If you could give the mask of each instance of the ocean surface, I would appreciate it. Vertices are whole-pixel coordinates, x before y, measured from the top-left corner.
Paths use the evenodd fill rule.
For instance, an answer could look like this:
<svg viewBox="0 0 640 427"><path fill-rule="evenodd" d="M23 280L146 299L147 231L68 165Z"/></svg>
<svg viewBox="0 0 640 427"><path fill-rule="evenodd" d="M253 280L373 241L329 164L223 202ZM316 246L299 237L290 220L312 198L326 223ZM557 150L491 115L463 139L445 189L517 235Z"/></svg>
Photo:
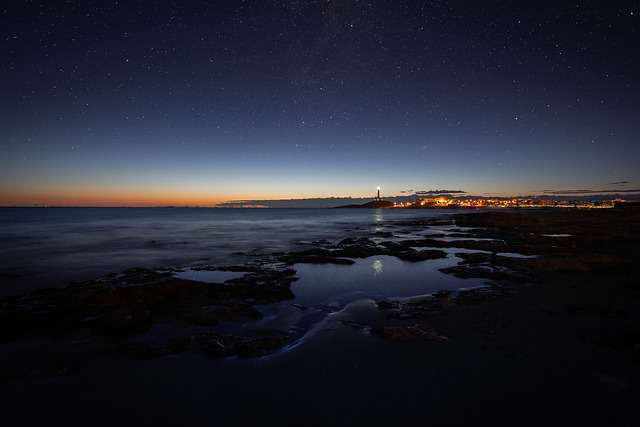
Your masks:
<svg viewBox="0 0 640 427"><path fill-rule="evenodd" d="M0 208L0 297L49 286L63 286L72 281L92 279L110 272L116 272L135 266L153 268L209 263L223 264L244 262L247 258L238 253L267 253L297 249L307 246L313 241L323 239L334 241L360 233L364 234L381 229L385 221L446 215L451 211L440 210L298 209L219 209L177 208Z"/></svg>

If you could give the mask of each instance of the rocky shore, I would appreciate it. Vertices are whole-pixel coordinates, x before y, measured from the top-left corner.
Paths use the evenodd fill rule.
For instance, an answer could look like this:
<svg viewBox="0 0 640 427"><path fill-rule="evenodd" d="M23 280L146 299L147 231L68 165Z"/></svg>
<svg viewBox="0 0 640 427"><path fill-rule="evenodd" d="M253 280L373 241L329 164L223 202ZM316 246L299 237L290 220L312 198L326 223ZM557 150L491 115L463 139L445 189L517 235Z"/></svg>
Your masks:
<svg viewBox="0 0 640 427"><path fill-rule="evenodd" d="M387 222L384 231L348 236L338 242L314 242L312 248L289 253L251 254L252 262L236 265L209 265L190 268L197 271L236 272L239 276L216 284L178 278L183 268L153 270L134 268L89 281L0 300L0 346L12 349L4 355L0 381L16 381L26 377L66 374L98 354L125 354L142 360L183 352L198 352L214 358L234 356L253 357L269 354L291 345L300 335L300 331L285 331L266 328L235 328L234 324L250 324L264 317L260 308L294 299L291 285L296 279L296 265L314 264L352 265L354 260L383 255L414 263L446 258L450 250L460 259L459 264L441 269L444 274L486 280L483 287L440 292L403 299L385 299L376 301L380 316L371 321L343 320L377 338L392 342L425 341L440 345L482 337L483 343L501 348L522 346L521 331L533 331L534 345L545 346L557 339L557 331L575 325L582 335L579 349L603 348L625 355L636 366L640 360L640 250L640 217L637 210L615 210L589 211L556 209L458 214L449 218ZM630 388L633 380L625 378L620 381Z"/></svg>

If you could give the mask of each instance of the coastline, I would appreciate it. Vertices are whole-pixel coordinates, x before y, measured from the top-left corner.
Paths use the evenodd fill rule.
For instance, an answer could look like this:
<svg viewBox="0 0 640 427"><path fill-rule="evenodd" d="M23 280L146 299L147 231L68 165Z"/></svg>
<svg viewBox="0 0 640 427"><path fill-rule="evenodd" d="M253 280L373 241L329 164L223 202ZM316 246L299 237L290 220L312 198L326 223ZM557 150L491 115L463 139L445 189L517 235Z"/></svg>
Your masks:
<svg viewBox="0 0 640 427"><path fill-rule="evenodd" d="M318 242L313 249L257 257L248 264L204 267L201 271L247 272L216 287L173 277L180 267L157 271L139 269L54 291L43 291L2 301L3 347L11 349L3 355L4 367L0 388L51 381L64 384L68 378L92 372L97 367L86 359L86 353L108 359L133 356L132 366L192 355L217 360L239 355L250 359L274 355L316 365L320 360L306 349L327 345L322 351L333 357L357 358L358 346L384 348L383 353L419 357L452 374L462 386L477 385L471 377L455 376L456 370L482 369L477 363L491 361L487 370L477 374L485 382L499 377L501 386L519 391L510 397L496 385L489 388L504 399L503 415L522 410L521 393L541 392L544 385L557 388L545 391L552 397L573 392L565 401L564 416L586 401L600 400L611 406L599 411L594 408L572 416L586 421L623 419L637 393L640 356L639 265L637 246L640 238L638 210L576 211L515 211L454 214L450 219L398 220L369 235L346 236L338 242ZM288 334L245 329L213 332L212 326L265 317L260 305L290 301L299 265L329 265L347 269L359 260L388 255L415 266L430 263L460 249L458 264L444 269L447 275L489 282L484 287L434 292L427 296L368 299L327 310L324 316L303 330ZM127 340L176 317L203 330L178 329L187 335L172 337L163 343ZM325 342L332 329L357 341L358 345ZM101 336L84 348L70 347L66 335L73 339ZM427 233L419 238L393 239L402 231ZM354 353L337 357L335 344L346 344ZM510 380L508 374L534 381L529 386ZM464 402L482 412L484 399L476 396L476 402ZM394 381L382 373L379 385L387 389ZM436 375L430 389L448 388ZM421 366L426 377L433 368L411 362L411 370ZM85 307L89 297L93 305L80 316L78 301ZM20 357L36 349L44 352L39 356ZM413 415L414 408L401 405L407 412L394 415ZM435 411L434 420L453 416ZM203 301L217 310L201 311ZM294 307L296 313L312 311L308 307ZM443 408L451 409L454 402L444 401ZM365 399L369 392L360 387L361 398ZM169 290L170 299L158 304ZM54 301L65 308L56 312ZM117 300L118 310L109 309Z"/></svg>

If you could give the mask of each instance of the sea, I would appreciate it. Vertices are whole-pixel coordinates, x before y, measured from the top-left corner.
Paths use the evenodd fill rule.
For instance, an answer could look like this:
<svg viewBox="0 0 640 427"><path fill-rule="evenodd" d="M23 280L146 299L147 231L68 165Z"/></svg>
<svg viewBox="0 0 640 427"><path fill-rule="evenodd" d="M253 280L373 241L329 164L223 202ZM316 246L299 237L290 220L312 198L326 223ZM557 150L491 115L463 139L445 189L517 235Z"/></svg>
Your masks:
<svg viewBox="0 0 640 427"><path fill-rule="evenodd" d="M308 247L313 241L322 240L336 241L355 234L381 230L385 222L399 220L440 216L452 212L445 210L292 209L137 208L0 208L0 297L22 293L40 288L64 286L74 281L90 280L111 272L118 272L131 267L159 268L170 267L182 267L194 264L231 264L244 261L243 254L265 254Z"/></svg>
<svg viewBox="0 0 640 427"><path fill-rule="evenodd" d="M0 348L0 361L10 373L15 359L22 359L20 366L31 365L33 375L17 382L0 382L0 397L8 419L19 419L23 425L39 425L58 418L68 425L94 423L109 425L119 424L180 425L187 424L244 425L295 425L395 425L399 417L444 426L452 417L488 411L499 416L505 409L495 410L496 397L486 389L494 383L493 391L501 389L490 367L506 363L470 346L460 348L455 336L446 342L391 342L377 338L362 323L381 315L375 302L387 298L419 297L437 290L482 286L482 279L459 279L438 270L458 263L460 248L446 248L447 258L411 263L387 255L357 259L353 265L294 264L297 280L290 285L295 299L257 307L263 315L259 320L219 325L249 331L285 330L294 337L293 342L277 352L259 358L210 358L199 352L186 352L144 361L118 354L97 352L88 359L75 351L89 344L81 339L69 344L58 344L54 337L43 358L36 341L10 343ZM311 246L314 240L336 241L377 231L391 231L395 238L411 238L412 233L448 232L452 225L421 227L388 227L394 221L446 215L454 211L436 210L121 208L1 208L0 213L0 291L4 296L96 277L135 266L155 268L204 264L240 264L250 257L239 253L272 253ZM169 336L180 325L156 324L138 340ZM43 365L71 367L50 378L37 376ZM545 376L532 372L531 377L543 381ZM531 399L517 399L527 405Z"/></svg>

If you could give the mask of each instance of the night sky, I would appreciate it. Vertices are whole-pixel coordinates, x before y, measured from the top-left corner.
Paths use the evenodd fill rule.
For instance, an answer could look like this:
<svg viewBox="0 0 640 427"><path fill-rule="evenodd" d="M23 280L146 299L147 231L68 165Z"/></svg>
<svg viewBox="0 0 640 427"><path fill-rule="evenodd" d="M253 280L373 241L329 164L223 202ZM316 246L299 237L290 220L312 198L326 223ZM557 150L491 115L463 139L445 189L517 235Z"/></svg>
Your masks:
<svg viewBox="0 0 640 427"><path fill-rule="evenodd" d="M473 193L523 194L584 189L637 188L640 181L640 2L392 1L267 1L10 1L0 6L0 204L120 205L175 204L208 204L236 198L355 196L372 195L379 184L387 195L410 189L456 188Z"/></svg>

